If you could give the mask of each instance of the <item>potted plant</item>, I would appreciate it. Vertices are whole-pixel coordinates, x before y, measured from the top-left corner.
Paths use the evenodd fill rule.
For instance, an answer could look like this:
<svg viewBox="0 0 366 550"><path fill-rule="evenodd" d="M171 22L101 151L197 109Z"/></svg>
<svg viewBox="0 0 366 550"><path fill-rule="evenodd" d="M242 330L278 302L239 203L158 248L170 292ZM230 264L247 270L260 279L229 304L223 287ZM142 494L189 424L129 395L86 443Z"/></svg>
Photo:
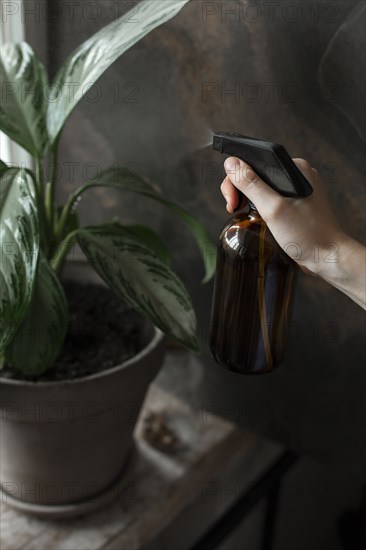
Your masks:
<svg viewBox="0 0 366 550"><path fill-rule="evenodd" d="M1 434L1 482L3 494L10 503L29 512L54 516L81 513L94 508L110 498L131 447L133 428L149 384L163 363L164 333L191 350L198 351L195 314L188 294L183 284L171 267L169 254L161 238L147 226L114 224L80 227L76 209L78 199L92 187L103 186L133 192L162 203L187 224L200 246L210 242L205 229L193 216L172 202L143 178L125 169L106 170L99 177L76 188L62 206L55 204L55 189L58 144L64 123L85 92L118 57L150 31L172 17L183 7L187 0L144 1L131 12L103 28L74 51L61 67L52 83L48 83L46 70L27 43L7 44L2 48L0 68L2 81L8 92L2 108L1 130L30 153L34 159L35 170L1 164L0 184L1 208L0 316L1 326L0 344ZM127 323L133 327L136 353L123 362L93 373L64 373L58 381L50 375L67 339L69 318L68 302L60 275L67 254L76 241L98 278L129 306ZM55 170L49 182L44 180L44 158L50 153ZM204 254L205 280L211 279L214 268L214 256ZM94 278L77 267L75 274L85 282ZM139 314L131 319L131 308ZM74 348L82 347L77 340ZM103 300L103 290L97 300Z"/></svg>

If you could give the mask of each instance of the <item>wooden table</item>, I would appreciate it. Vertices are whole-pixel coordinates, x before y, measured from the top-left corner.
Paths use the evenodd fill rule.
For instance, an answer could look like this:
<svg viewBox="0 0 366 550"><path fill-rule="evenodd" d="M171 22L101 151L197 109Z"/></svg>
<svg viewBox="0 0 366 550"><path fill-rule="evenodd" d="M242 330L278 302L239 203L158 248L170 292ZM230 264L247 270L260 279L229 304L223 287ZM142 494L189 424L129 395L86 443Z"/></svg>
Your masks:
<svg viewBox="0 0 366 550"><path fill-rule="evenodd" d="M184 550L192 547L217 520L280 455L284 451L280 446L253 434L242 432L232 424L211 414L194 410L168 392L153 384L150 389L135 434L135 447L116 499L112 505L91 515L71 520L53 521L29 517L10 508L5 502L1 502L1 550L25 549L30 550L90 550L95 549L113 550ZM146 418L157 419L167 432L161 441L155 441L154 434L146 439Z"/></svg>

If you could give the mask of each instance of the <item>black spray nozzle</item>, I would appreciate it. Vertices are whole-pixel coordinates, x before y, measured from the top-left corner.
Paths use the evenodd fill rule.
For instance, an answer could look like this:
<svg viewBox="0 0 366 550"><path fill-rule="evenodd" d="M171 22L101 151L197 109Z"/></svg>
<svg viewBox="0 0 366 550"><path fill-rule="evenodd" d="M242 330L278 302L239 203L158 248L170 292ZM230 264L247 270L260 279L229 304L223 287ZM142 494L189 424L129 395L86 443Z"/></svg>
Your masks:
<svg viewBox="0 0 366 550"><path fill-rule="evenodd" d="M213 149L225 154L232 156L237 156L238 158L242 158L243 148L243 139L247 140L258 141L243 135L235 133L221 132L217 132L213 134Z"/></svg>
<svg viewBox="0 0 366 550"><path fill-rule="evenodd" d="M238 133L220 132L213 133L213 149L230 156L236 156L249 164L253 169L271 188L285 196L294 197L305 197L311 195L313 190L310 184L292 160L285 148L281 145L270 142L249 137Z"/></svg>

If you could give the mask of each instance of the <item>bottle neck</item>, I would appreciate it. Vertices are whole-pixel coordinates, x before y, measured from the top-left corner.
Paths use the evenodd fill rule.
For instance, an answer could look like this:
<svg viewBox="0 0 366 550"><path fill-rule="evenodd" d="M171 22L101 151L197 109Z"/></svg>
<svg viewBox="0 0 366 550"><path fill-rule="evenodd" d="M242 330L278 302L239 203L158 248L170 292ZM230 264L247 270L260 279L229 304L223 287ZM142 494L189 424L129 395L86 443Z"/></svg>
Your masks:
<svg viewBox="0 0 366 550"><path fill-rule="evenodd" d="M261 217L257 209L254 204L250 201L248 201L249 210L248 215L249 218L257 219L261 219Z"/></svg>

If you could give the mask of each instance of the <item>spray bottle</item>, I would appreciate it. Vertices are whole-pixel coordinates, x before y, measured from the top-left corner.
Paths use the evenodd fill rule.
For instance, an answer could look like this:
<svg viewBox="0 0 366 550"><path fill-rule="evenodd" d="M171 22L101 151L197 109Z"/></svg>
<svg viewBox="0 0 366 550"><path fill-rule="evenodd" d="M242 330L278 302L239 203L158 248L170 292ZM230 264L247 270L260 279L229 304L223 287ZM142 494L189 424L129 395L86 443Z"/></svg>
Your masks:
<svg viewBox="0 0 366 550"><path fill-rule="evenodd" d="M222 229L219 241L210 330L210 349L215 360L229 370L244 374L257 374L270 372L281 363L286 347L290 325L293 300L298 268L296 264L279 246L253 204L249 202L249 211L236 214ZM312 187L294 163L283 146L234 133L218 132L213 135L213 148L230 156L235 156L247 162L265 183L284 196L293 197L307 197L313 192ZM241 200L243 195L239 192Z"/></svg>

